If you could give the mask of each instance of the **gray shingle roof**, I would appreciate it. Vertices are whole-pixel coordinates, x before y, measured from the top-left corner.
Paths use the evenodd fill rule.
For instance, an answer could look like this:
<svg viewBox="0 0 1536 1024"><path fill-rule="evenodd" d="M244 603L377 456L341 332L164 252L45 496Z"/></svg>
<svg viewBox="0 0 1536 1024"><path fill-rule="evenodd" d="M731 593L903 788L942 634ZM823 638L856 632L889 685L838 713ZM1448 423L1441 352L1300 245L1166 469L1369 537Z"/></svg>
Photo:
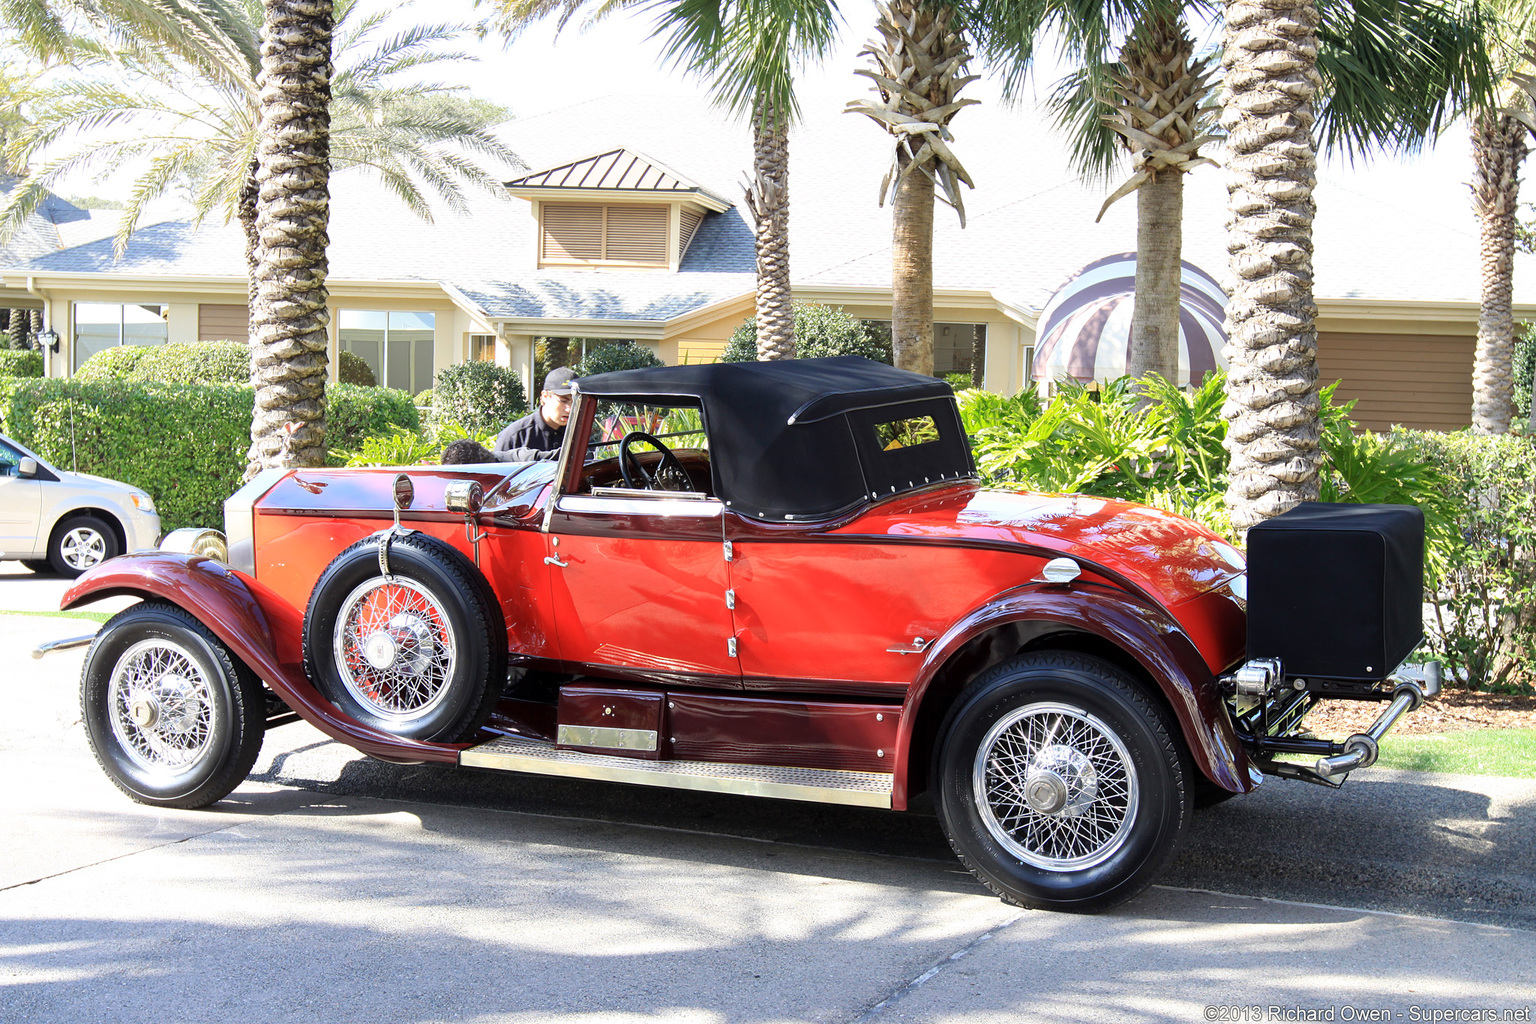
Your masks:
<svg viewBox="0 0 1536 1024"><path fill-rule="evenodd" d="M744 204L705 217L679 272L537 268L535 258L536 224L527 201L474 193L465 212L441 211L432 224L420 220L363 172L349 171L333 177L331 280L427 280L449 282L494 317L527 317L665 320L754 289L752 229ZM1135 198L1122 199L1098 224L1093 219L1111 186L1084 181L1070 169L1065 142L1039 111L982 106L966 110L955 122L956 150L979 186L967 194L968 228L940 204L935 214L935 284L938 289L983 289L1020 306L1037 308L1077 269L1101 256L1135 248ZM1478 300L1477 227L1465 201L1465 168L1444 159L1412 169L1319 170L1315 292L1319 298ZM791 270L797 286L890 286L890 209L878 206L875 192L889 160L887 135L866 119L842 114L840 99L808 98L791 141ZM736 198L751 163L750 130L696 97L635 95L592 101L508 122L497 131L527 165L552 169L594 161L593 146L608 145L607 154L657 153L680 181ZM110 240L36 255L18 270L244 277L240 231L234 226L164 223L140 229L121 262L112 260ZM1204 169L1186 178L1184 257L1221 280L1226 277L1224 180L1218 169ZM1536 256L1517 256L1516 302L1536 302Z"/></svg>

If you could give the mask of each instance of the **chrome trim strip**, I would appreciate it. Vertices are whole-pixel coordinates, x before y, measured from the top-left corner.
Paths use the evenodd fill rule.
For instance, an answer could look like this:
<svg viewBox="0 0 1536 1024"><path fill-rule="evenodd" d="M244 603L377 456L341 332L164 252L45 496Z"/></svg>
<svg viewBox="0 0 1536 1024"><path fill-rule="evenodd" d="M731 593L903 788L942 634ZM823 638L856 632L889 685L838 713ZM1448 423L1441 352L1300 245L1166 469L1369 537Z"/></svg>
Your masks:
<svg viewBox="0 0 1536 1024"><path fill-rule="evenodd" d="M224 533L228 552L227 565L250 576L255 577L254 522L254 504L291 471L280 468L269 468L261 471L227 499L224 504Z"/></svg>
<svg viewBox="0 0 1536 1024"><path fill-rule="evenodd" d="M34 660L39 659L52 652L77 648L87 646L95 639L96 634L42 643L34 647L31 652L31 656Z"/></svg>
<svg viewBox="0 0 1536 1024"><path fill-rule="evenodd" d="M578 495L566 495L559 498L554 505L558 511L572 513L599 513L623 515L652 515L683 518L720 518L723 514L723 504L717 500L681 498L672 496L653 498L621 498Z"/></svg>
<svg viewBox="0 0 1536 1024"><path fill-rule="evenodd" d="M688 761L652 761L558 749L547 743L504 736L461 752L458 763L463 766L690 790L890 809L894 778L892 774Z"/></svg>
<svg viewBox="0 0 1536 1024"><path fill-rule="evenodd" d="M657 751L658 735L655 730L628 729L560 724L557 731L557 743L563 746L598 747L620 750Z"/></svg>
<svg viewBox="0 0 1536 1024"><path fill-rule="evenodd" d="M653 491L636 488L609 486L595 486L590 489L591 497L612 498L633 498L639 500L683 499L690 500L705 500L709 497L707 493L698 491Z"/></svg>

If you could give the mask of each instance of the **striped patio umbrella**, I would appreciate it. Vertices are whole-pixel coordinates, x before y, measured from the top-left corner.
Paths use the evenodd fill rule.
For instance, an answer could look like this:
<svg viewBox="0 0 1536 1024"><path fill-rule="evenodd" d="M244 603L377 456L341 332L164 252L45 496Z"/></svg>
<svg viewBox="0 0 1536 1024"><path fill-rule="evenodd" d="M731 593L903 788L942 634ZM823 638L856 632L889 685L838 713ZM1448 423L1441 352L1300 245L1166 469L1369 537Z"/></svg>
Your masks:
<svg viewBox="0 0 1536 1024"><path fill-rule="evenodd" d="M1136 253L1122 253L1098 260L1074 274L1049 300L1040 315L1033 371L1035 381L1070 377L1081 381L1114 379L1125 375L1133 313ZM1206 372L1227 367L1221 352L1226 339L1223 327L1227 296L1213 277L1188 262L1182 262L1179 385L1200 381Z"/></svg>

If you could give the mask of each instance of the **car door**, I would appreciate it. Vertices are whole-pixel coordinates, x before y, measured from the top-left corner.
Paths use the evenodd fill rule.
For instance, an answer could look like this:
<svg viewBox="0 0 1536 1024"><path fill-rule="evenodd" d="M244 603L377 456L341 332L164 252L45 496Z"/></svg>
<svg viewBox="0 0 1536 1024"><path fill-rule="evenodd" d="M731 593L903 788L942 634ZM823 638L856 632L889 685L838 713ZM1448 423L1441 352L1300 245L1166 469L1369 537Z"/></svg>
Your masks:
<svg viewBox="0 0 1536 1024"><path fill-rule="evenodd" d="M596 401L585 395L571 423L567 454L582 452L550 510L546 531L547 556L561 660L613 677L736 689L741 685L732 620L729 568L723 537L724 504L709 492L708 447L698 409L623 399ZM675 484L688 490L651 489L652 481L622 479L619 451L626 436L659 434L662 445L675 446L697 479ZM657 467L655 450L636 457Z"/></svg>
<svg viewBox="0 0 1536 1024"><path fill-rule="evenodd" d="M41 483L36 479L24 478L19 475L20 462L24 456L19 450L0 439L0 555L11 558L31 557L36 552L42 500Z"/></svg>
<svg viewBox="0 0 1536 1024"><path fill-rule="evenodd" d="M547 539L551 586L561 658L608 674L709 686L738 687L740 682L729 599L729 578L721 532L723 503L709 497L679 498L638 492L631 495L562 495L557 499Z"/></svg>

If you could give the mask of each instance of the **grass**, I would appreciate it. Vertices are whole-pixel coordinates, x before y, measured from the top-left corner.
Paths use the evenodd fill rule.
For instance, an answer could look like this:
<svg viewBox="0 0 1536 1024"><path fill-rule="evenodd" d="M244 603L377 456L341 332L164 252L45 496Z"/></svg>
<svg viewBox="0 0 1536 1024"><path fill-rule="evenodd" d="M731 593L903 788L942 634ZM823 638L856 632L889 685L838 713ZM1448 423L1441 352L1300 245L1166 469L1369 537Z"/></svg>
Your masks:
<svg viewBox="0 0 1536 1024"><path fill-rule="evenodd" d="M1382 742L1378 766L1415 771L1528 778L1536 778L1536 729L1510 729L1506 730L1479 730L1420 735L1388 735Z"/></svg>
<svg viewBox="0 0 1536 1024"><path fill-rule="evenodd" d="M59 618L82 619L102 624L112 617L112 613L85 611L40 611L18 610L0 610L0 615L20 615Z"/></svg>

